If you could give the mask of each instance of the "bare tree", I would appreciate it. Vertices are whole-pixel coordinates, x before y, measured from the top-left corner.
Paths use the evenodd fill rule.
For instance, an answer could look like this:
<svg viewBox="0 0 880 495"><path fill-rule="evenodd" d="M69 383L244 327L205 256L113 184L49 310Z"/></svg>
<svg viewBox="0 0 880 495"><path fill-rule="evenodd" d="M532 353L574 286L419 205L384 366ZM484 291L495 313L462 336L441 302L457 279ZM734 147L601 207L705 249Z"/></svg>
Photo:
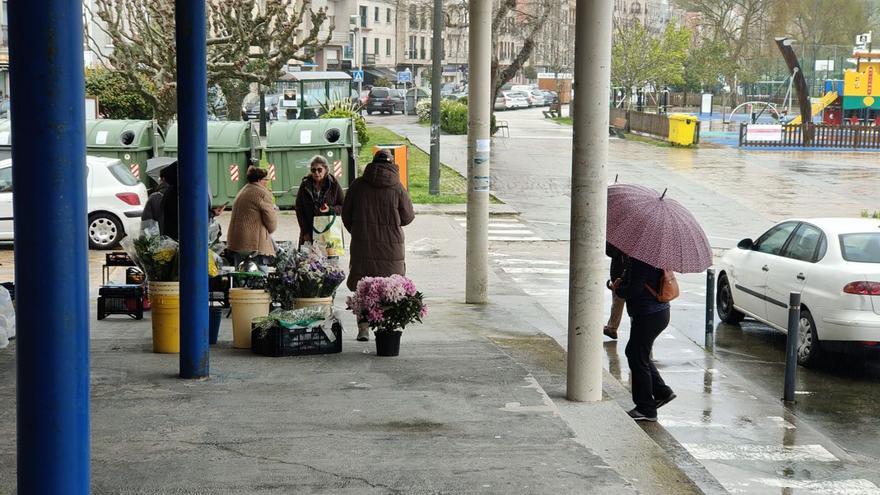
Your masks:
<svg viewBox="0 0 880 495"><path fill-rule="evenodd" d="M255 82L270 86L290 59L304 60L316 49L329 41L329 37L319 40L320 29L327 16L325 9L312 10L310 0L300 0L298 8L285 0L216 0L208 3L209 34L207 67L209 85L224 81ZM103 63L124 74L154 108L155 116L162 124L167 123L176 114L177 80L174 8L174 0L95 0L93 10L86 4L88 14L100 19L99 27L112 42L112 51L105 50L89 33L89 42ZM307 13L311 25L303 37L297 37ZM237 115L241 100L229 101L232 115Z"/></svg>

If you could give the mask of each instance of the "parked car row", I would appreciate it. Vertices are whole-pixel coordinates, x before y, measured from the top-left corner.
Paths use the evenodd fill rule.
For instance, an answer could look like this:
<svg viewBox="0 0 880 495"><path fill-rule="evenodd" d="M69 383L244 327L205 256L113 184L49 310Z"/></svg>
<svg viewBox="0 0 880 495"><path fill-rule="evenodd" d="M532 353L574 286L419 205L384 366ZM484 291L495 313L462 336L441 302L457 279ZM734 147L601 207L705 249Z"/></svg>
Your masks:
<svg viewBox="0 0 880 495"><path fill-rule="evenodd" d="M510 110L514 109L547 106L558 102L559 98L557 93L552 91L536 89L513 89L509 90L502 90L494 102L494 110Z"/></svg>

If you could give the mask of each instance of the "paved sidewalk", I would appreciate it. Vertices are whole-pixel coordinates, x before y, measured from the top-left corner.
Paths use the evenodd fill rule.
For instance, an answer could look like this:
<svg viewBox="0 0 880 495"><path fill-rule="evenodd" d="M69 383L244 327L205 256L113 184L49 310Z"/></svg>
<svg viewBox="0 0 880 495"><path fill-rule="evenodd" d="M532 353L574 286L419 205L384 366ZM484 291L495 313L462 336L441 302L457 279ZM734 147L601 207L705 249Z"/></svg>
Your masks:
<svg viewBox="0 0 880 495"><path fill-rule="evenodd" d="M444 215L422 215L407 229L409 274L427 294L431 312L424 324L407 329L398 358L376 358L374 343L355 342L353 317L342 309L345 293L336 298L346 329L342 354L271 359L231 348L231 320L223 320L220 344L211 351L211 379L190 382L177 378L178 356L150 353L150 322L115 318L99 322L92 318L92 492L96 494L469 493L644 493L671 494L700 492L614 401L580 405L564 401L564 352L554 341L539 332L549 316L538 306L508 298L516 294L493 277L493 286L499 288L497 302L480 308L462 303L464 242ZM0 354L0 494L15 492L15 371L13 345Z"/></svg>

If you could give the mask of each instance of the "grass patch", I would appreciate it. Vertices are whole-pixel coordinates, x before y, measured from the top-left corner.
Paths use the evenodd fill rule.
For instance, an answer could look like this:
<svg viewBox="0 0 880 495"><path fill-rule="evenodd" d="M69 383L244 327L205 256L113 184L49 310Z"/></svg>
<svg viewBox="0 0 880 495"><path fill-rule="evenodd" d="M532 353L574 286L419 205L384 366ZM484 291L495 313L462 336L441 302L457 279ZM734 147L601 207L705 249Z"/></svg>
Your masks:
<svg viewBox="0 0 880 495"><path fill-rule="evenodd" d="M572 121L571 117L554 117L556 118L552 118L552 120L562 125L567 125L571 126L572 125Z"/></svg>
<svg viewBox="0 0 880 495"><path fill-rule="evenodd" d="M359 154L359 175L363 172L364 168L372 159L373 146L380 144L407 144L409 152L409 194L414 204L463 204L467 202L467 179L453 169L441 163L440 186L440 193L436 195L429 195L429 178L430 156L415 146L403 137L383 127L377 126L368 126L369 141L366 146L362 147ZM492 195L489 200L493 203L502 203Z"/></svg>

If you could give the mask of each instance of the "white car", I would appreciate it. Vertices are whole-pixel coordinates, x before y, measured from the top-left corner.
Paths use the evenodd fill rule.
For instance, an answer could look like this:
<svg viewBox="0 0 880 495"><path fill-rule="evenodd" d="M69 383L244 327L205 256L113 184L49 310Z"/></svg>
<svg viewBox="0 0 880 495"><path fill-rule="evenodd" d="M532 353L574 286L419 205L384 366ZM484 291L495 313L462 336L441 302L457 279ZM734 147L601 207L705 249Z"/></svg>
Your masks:
<svg viewBox="0 0 880 495"><path fill-rule="evenodd" d="M774 226L756 240L744 239L734 248L725 253L717 267L717 313L724 322L737 324L747 315L783 331L787 328L789 295L793 292L801 292L801 305L797 355L798 363L807 366L815 364L823 350L850 344L875 345L880 339L880 219L823 218L786 220Z"/></svg>
<svg viewBox="0 0 880 495"><path fill-rule="evenodd" d="M147 191L144 185L132 175L131 170L118 159L92 156L87 156L87 198L89 246L93 249L109 249L115 247L127 232L133 232L139 226L141 214L147 199ZM0 241L14 241L13 216L13 208L12 159L0 160Z"/></svg>
<svg viewBox="0 0 880 495"><path fill-rule="evenodd" d="M545 94L540 90L534 89L527 92L528 99L530 106L544 106L548 103L545 103Z"/></svg>
<svg viewBox="0 0 880 495"><path fill-rule="evenodd" d="M503 108L507 110L519 108L529 108L528 96L525 93L516 91L502 91L499 100L503 100ZM497 100L496 105L499 103Z"/></svg>

